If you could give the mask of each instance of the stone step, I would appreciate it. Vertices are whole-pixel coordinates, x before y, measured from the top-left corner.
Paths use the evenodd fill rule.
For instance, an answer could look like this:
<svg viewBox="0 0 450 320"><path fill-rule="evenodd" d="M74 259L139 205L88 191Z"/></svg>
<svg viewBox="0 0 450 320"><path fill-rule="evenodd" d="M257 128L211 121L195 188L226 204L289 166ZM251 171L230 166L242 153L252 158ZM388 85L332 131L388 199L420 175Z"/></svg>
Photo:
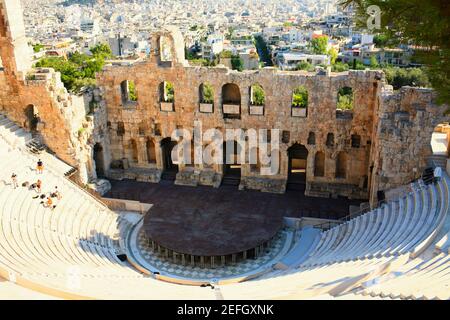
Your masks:
<svg viewBox="0 0 450 320"><path fill-rule="evenodd" d="M161 180L170 181L175 181L176 179L176 174L178 174L174 171L167 171L163 172L161 176Z"/></svg>
<svg viewBox="0 0 450 320"><path fill-rule="evenodd" d="M222 180L222 184L220 185L231 186L239 186L240 182L240 177L230 176L224 176Z"/></svg>

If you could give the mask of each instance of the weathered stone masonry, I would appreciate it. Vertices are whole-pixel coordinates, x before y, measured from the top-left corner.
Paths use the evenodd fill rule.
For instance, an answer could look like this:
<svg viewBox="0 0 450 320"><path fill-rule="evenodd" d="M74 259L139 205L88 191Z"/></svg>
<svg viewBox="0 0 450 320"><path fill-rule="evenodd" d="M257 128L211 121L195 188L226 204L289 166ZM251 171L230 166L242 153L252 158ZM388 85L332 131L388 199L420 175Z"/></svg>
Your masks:
<svg viewBox="0 0 450 320"><path fill-rule="evenodd" d="M269 67L258 71L236 72L224 67L207 68L189 66L184 57L184 46L180 32L173 29L162 31L152 37L152 51L149 59L130 65L108 66L97 75L98 88L87 95L79 97L68 94L61 84L59 74L48 69L31 71L22 52L25 48L23 30L12 28L4 9L12 0L1 0L0 5L0 54L4 68L0 72L0 110L22 126L29 127L25 113L27 106L33 104L39 111L40 120L38 130L45 143L62 159L78 168L83 180L96 179L98 173L114 179L128 178L158 183L165 168L162 144L176 128L193 129L195 121L200 120L204 131L210 128L224 129L279 129L281 145L280 172L273 176L263 176L249 165L241 165L240 189L255 189L270 192L284 192L289 178L289 147L300 145L307 151L306 164L306 194L327 197L345 196L376 201L377 192L407 183L420 175L431 152L430 141L433 130L438 123L450 120L443 116L444 108L433 104L434 93L429 89L404 88L395 94L385 82L384 75L381 71L353 71L338 74L332 73L281 72ZM179 165L176 184L220 186L224 171L223 165ZM353 91L354 108L352 112L336 112L337 94L342 87L350 87ZM308 91L308 104L307 111L292 108L292 93L297 86L304 86ZM251 85L259 84L265 91L265 106L251 105ZM200 89L206 82L212 86L214 93L213 104L202 103ZM124 98L124 81L134 82L137 94L137 102ZM174 101L164 101L162 92L165 82L172 82L174 89ZM170 44L170 59L162 59L160 52L162 40Z"/></svg>

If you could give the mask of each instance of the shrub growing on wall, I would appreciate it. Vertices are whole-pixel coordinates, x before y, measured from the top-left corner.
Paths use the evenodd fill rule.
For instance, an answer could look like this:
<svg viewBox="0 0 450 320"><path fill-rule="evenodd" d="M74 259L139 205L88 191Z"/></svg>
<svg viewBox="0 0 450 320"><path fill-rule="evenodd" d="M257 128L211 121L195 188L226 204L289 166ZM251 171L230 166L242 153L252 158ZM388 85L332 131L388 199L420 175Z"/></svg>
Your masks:
<svg viewBox="0 0 450 320"><path fill-rule="evenodd" d="M308 92L305 87L302 86L295 89L293 93L292 107L306 108L308 104Z"/></svg>
<svg viewBox="0 0 450 320"><path fill-rule="evenodd" d="M338 96L337 109L348 110L352 110L353 108L353 92L352 88L348 87L343 87L345 88L341 88L338 92Z"/></svg>

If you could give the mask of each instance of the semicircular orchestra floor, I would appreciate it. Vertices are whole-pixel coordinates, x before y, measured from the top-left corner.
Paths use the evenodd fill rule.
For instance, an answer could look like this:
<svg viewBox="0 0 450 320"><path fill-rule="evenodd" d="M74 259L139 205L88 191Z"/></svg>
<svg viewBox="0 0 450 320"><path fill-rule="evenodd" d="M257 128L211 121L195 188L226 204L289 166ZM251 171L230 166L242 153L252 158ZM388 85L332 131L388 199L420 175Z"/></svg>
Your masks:
<svg viewBox="0 0 450 320"><path fill-rule="evenodd" d="M275 235L269 246L265 248L257 258L252 258L238 261L234 264L229 264L222 266L218 265L212 269L208 264L204 268L198 265L192 265L188 263L184 265L174 262L150 247L143 228L138 231L138 235L136 243L132 245L138 249L140 257L150 266L152 270L157 270L162 274L188 279L197 280L219 280L237 277L255 272L267 270L271 267L273 263L280 259L291 244L288 240L289 230L281 230Z"/></svg>

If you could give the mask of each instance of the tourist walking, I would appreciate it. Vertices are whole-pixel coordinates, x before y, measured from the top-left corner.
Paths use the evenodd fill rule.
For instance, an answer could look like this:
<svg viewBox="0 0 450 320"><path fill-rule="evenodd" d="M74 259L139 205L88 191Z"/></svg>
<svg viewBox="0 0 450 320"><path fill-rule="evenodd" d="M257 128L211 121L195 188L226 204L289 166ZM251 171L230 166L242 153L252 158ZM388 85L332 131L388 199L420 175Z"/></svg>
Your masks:
<svg viewBox="0 0 450 320"><path fill-rule="evenodd" d="M37 163L37 169L36 169L38 174L42 174L43 172L43 163L40 158Z"/></svg>
<svg viewBox="0 0 450 320"><path fill-rule="evenodd" d="M17 179L17 175L14 173L13 172L11 178L14 189L16 189L18 186Z"/></svg>

